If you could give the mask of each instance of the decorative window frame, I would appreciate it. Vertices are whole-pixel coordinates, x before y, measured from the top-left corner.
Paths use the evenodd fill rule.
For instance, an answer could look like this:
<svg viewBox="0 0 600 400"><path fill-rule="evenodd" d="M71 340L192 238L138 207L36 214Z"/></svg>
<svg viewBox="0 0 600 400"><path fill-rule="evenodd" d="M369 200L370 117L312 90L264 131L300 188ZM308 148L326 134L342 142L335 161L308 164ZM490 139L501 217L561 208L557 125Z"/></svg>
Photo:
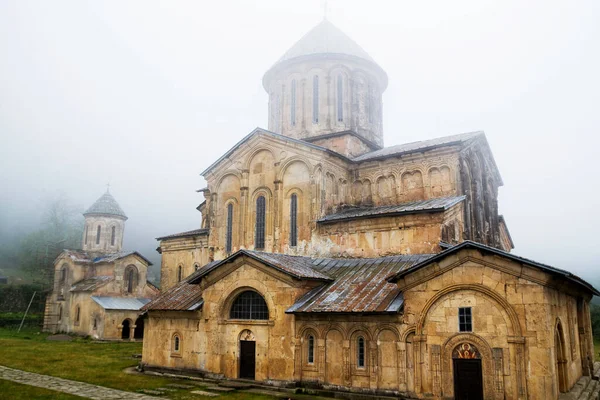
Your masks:
<svg viewBox="0 0 600 400"><path fill-rule="evenodd" d="M171 335L170 352L170 356L174 358L180 358L182 357L183 349L183 339L182 334L177 331Z"/></svg>

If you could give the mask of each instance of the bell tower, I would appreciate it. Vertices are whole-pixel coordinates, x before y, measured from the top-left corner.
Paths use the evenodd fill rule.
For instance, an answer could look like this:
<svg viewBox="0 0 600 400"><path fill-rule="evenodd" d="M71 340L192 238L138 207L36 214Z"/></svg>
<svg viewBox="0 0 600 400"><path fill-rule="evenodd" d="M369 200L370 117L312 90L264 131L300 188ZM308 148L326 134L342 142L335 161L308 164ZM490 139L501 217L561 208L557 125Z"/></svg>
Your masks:
<svg viewBox="0 0 600 400"><path fill-rule="evenodd" d="M124 224L127 218L124 212L114 198L108 189L95 203L84 212L85 222L82 243L82 249L89 252L108 253L120 252L122 249L124 228Z"/></svg>
<svg viewBox="0 0 600 400"><path fill-rule="evenodd" d="M382 106L382 95L387 86L387 74L362 48L325 18L293 46L263 76L263 85L269 96L269 130L289 137L309 141L350 157L357 156L383 147Z"/></svg>

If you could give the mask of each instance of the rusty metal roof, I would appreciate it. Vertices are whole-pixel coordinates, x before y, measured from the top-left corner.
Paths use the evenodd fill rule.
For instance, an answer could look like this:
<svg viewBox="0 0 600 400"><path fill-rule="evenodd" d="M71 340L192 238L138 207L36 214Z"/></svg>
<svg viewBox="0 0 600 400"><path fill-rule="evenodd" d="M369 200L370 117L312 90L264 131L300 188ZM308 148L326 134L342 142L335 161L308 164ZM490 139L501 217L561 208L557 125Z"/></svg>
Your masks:
<svg viewBox="0 0 600 400"><path fill-rule="evenodd" d="M84 279L73 284L70 290L71 292L88 291L93 291L103 286L114 279L113 277L109 276L96 276L90 278Z"/></svg>
<svg viewBox="0 0 600 400"><path fill-rule="evenodd" d="M433 256L433 254L422 254L418 255L401 255L386 257L366 259L313 259L313 268L335 279L333 283L320 286L305 295L285 312L292 313L379 313L399 312L403 303L403 297L396 285L388 282L387 278L392 275L408 268Z"/></svg>
<svg viewBox="0 0 600 400"><path fill-rule="evenodd" d="M146 262L149 266L153 264L146 258L137 251L125 252L106 253L92 252L87 252L80 250L72 250L66 249L62 251L72 260L77 263L95 264L104 263L109 263L126 257L132 255L136 255Z"/></svg>
<svg viewBox="0 0 600 400"><path fill-rule="evenodd" d="M560 276L576 284L585 288L595 295L600 297L600 292L589 283L577 276L565 270L560 269L525 258L513 254L508 252L485 245L477 242L469 241L464 241L428 258L416 263L409 268L405 268L395 273L388 278L388 281L394 283L403 277L424 267L431 263L439 261L444 258L461 250L469 248L476 249L483 253L483 252L510 259L516 262L528 265L542 270L548 273Z"/></svg>
<svg viewBox="0 0 600 400"><path fill-rule="evenodd" d="M398 145L388 147L361 155L352 159L355 162L361 162L384 158L417 152L425 151L444 146L458 145L480 136L485 136L484 131L475 131L477 132L472 132L448 136L436 138L428 140L414 142Z"/></svg>
<svg viewBox="0 0 600 400"><path fill-rule="evenodd" d="M330 223L352 219L371 218L383 216L412 214L426 212L437 212L444 211L461 202L467 197L464 196L458 196L454 197L450 197L436 198L425 200L414 201L395 205L372 207L358 207L348 208L334 214L327 215L316 222L320 223Z"/></svg>
<svg viewBox="0 0 600 400"><path fill-rule="evenodd" d="M184 311L197 308L202 301L202 293L199 283L202 277L236 257L244 255L299 279L319 280L325 282L301 297L287 312L292 313L319 312L344 313L383 313L398 312L403 304L403 298L396 285L388 282L387 278L400 271L425 260L434 255L404 255L367 259L314 259L309 257L293 256L281 254L241 250L224 260L212 262L204 266L180 283L145 306L144 310L167 310Z"/></svg>
<svg viewBox="0 0 600 400"><path fill-rule="evenodd" d="M156 240L165 240L177 238L196 236L203 235L208 235L209 233L209 229L197 229L195 230L194 230L178 233L160 237L157 237Z"/></svg>

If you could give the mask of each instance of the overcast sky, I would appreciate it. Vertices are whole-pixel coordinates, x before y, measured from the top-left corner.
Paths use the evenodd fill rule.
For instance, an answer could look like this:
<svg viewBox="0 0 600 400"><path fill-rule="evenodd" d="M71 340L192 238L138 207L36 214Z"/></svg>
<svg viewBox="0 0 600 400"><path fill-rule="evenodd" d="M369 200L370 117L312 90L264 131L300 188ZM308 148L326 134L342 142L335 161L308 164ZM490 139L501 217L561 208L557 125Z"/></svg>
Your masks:
<svg viewBox="0 0 600 400"><path fill-rule="evenodd" d="M205 185L199 173L257 126L267 128L267 96L261 85L262 74L290 47L323 18L323 0L189 1L51 1L1 0L0 9L0 226L9 232L37 217L47 198L64 193L83 208L94 202L111 183L111 192L128 215L125 245L160 263L154 237L200 227L200 215L195 208L204 199L195 190ZM329 19L365 49L389 75L389 86L384 95L384 144L389 145L484 129L506 186L500 189L500 212L504 215L516 245L513 253L577 273L596 281L600 261L598 150L600 143L600 1L511 1L399 1L329 0Z"/></svg>

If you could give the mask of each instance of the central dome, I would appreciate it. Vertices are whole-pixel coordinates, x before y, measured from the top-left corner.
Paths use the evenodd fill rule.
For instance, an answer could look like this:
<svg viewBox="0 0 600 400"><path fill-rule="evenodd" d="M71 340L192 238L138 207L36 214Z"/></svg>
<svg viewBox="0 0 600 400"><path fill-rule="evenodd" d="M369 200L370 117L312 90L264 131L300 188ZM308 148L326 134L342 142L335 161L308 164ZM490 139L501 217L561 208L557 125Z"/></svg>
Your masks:
<svg viewBox="0 0 600 400"><path fill-rule="evenodd" d="M329 21L323 20L292 46L263 76L263 85L269 96L269 130L290 137L312 142L349 157L357 156L383 147L382 110L382 95L388 84L387 75L365 50Z"/></svg>
<svg viewBox="0 0 600 400"><path fill-rule="evenodd" d="M277 63L289 60L298 57L317 54L340 54L362 58L369 61L374 62L367 52L362 48L348 36L327 20L323 20L297 42L279 59Z"/></svg>

